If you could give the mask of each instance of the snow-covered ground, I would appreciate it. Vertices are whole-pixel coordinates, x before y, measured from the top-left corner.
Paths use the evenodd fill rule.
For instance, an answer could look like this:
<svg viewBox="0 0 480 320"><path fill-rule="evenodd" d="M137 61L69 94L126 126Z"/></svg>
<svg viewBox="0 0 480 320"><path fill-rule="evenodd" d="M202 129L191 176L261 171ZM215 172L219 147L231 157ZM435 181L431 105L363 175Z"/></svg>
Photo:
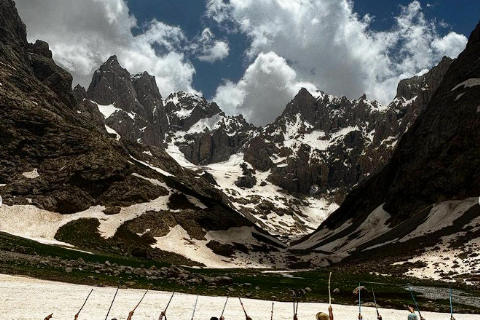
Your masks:
<svg viewBox="0 0 480 320"><path fill-rule="evenodd" d="M169 194L145 203L137 204L122 208L119 214L113 215L108 215L103 212L104 206L94 206L82 212L68 215L63 215L58 213L40 209L32 205L16 205L10 206L4 205L0 207L0 231L50 245L57 245L76 250L71 244L58 241L54 238L58 230L67 223L83 218L95 218L100 222L99 231L100 235L105 238L111 238L123 223L134 219L149 211L169 210L167 205ZM258 232L252 227L235 228L219 231L207 231L206 240L199 240L191 238L186 230L179 225L171 228L167 235L155 238L157 242L152 247L179 254L187 258L213 268L286 268L285 256L280 252L271 252L266 260L266 254L252 252L248 253L238 252L233 257L224 257L213 252L207 245L210 240L214 240L222 244L228 244L232 245L234 241L243 244L262 245L252 235ZM200 207L205 206L197 199L190 196L191 202ZM161 183L152 178L152 183ZM270 241L279 241L271 236Z"/></svg>
<svg viewBox="0 0 480 320"><path fill-rule="evenodd" d="M21 320L42 319L53 312L53 319L73 319L92 287L47 281L15 276L0 275L0 312L2 319L11 320ZM116 289L111 287L95 288L78 319L100 320L105 318ZM133 316L133 320L148 320L157 319L161 311L166 305L171 295L167 292L151 291L145 297ZM108 318L126 319L129 311L133 309L143 295L145 291L140 290L123 289L119 291ZM184 294L175 294L167 312L167 317L171 319L191 319L196 296ZM201 296L198 300L195 319L208 319L213 316L219 317L226 298L220 297ZM271 301L242 299L247 312L252 319L269 319L272 305ZM328 308L327 304L317 303L302 303L299 307L298 315L299 319L315 319L315 314L320 311L325 312ZM227 320L234 319L244 319L244 315L238 299L232 297L228 302L224 315ZM354 306L347 306L333 305L335 319L358 319L358 308ZM274 320L290 320L292 316L292 307L291 303L274 302ZM408 312L404 310L393 310L379 309L384 319L406 319ZM364 307L362 310L363 320L376 320L375 309ZM425 318L434 320L449 319L450 315L437 313L423 312ZM457 320L478 320L480 315L468 315L460 314L455 316Z"/></svg>
<svg viewBox="0 0 480 320"><path fill-rule="evenodd" d="M329 214L337 209L338 205L325 199L320 199L313 197L305 197L301 205L295 204L298 202L294 196L290 195L283 189L267 181L270 171L262 172L257 170L254 175L257 179L257 184L252 188L241 188L235 185L239 177L244 174L240 164L244 163L243 157L243 153L234 154L228 160L223 162L210 164L206 166L197 166L188 161L176 145L173 142L168 145L167 151L177 162L183 166L193 170L203 170L212 174L220 187L229 197L235 207L239 212L252 214L258 221L258 225L275 235L301 236L313 231L327 218ZM280 215L274 210L266 215L259 214L255 209L259 203L259 199L272 203L276 208L286 210L292 213L291 215L284 214ZM302 215L294 214L292 208L296 208ZM244 203L247 198L251 203ZM262 181L265 185L261 186Z"/></svg>

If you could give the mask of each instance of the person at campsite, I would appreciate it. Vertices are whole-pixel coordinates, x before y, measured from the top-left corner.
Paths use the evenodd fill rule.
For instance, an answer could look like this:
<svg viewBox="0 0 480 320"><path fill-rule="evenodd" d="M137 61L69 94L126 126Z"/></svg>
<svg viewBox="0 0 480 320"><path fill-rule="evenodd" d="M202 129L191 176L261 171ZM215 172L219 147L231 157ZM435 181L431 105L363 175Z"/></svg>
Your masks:
<svg viewBox="0 0 480 320"><path fill-rule="evenodd" d="M328 316L326 313L321 312L317 313L316 318L318 320L334 320L333 311L332 306L329 306L328 310L329 312Z"/></svg>

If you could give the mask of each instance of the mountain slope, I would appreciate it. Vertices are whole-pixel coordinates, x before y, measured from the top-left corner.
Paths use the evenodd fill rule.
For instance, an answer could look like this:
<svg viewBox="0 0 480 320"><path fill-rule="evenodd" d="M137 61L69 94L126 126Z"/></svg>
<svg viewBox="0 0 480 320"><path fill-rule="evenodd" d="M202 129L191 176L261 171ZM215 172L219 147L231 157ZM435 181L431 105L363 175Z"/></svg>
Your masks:
<svg viewBox="0 0 480 320"><path fill-rule="evenodd" d="M348 256L354 259L381 257L411 258L427 249L436 252L459 251L464 253L463 258L456 256L462 264L468 264L475 270L480 262L468 253L479 249L480 243L480 208L477 197L480 193L480 107L480 23L471 35L465 51L452 63L427 107L403 136L391 159L381 171L371 177L348 195L341 207L330 216L316 232L291 248L312 251L337 261ZM458 261L458 273L462 269Z"/></svg>
<svg viewBox="0 0 480 320"><path fill-rule="evenodd" d="M164 121L142 120L148 118L143 110L148 110L147 114L151 114L153 108L145 108L137 101L140 94L135 91L135 78L119 65L115 57L111 57L95 73L88 91L76 88L75 92L87 117L101 125L104 117L109 132L128 140L148 145L167 146L166 151L183 166L191 169L202 175L226 194L236 209L263 228L287 238L298 237L314 230L343 200L346 194L360 181L380 168L389 158L398 140L429 101L452 60L445 57L439 65L424 75L404 80L399 84L397 96L390 105L384 106L369 100L364 96L356 100L331 96L320 92L312 93L302 89L276 121L263 128L256 128L245 121L242 116L226 116L217 104L207 102L204 98L183 92L172 93L163 101L158 90L147 90L146 96L155 102L154 111L166 117ZM164 144L159 141L160 132L165 132ZM157 139L151 139L152 133Z"/></svg>
<svg viewBox="0 0 480 320"><path fill-rule="evenodd" d="M179 165L161 148L143 145L120 136L107 126L95 104L84 98L79 103L74 96L81 97L86 93L79 88L73 94L71 88L72 76L56 65L47 44L41 41L31 44L27 44L25 27L18 15L12 0L0 1L0 18L2 22L0 41L0 189L3 201L0 211L0 230L41 241L118 254L139 256L179 263L198 264L212 262L219 266L231 264L269 266L281 263L270 257L263 262L268 251L280 251L284 246L233 209L224 194L203 177ZM99 77L99 84L110 76L125 83L126 89L134 88L135 122L155 119L152 100L142 94L153 79L145 75L133 79L125 73L119 78L108 70ZM102 100L102 103L123 103L119 100ZM117 94L125 94L120 91L104 99L117 99ZM238 234L242 234L242 243L237 244ZM153 95L161 100L157 90L153 90ZM115 65L115 73L123 72ZM93 88L86 95L95 95Z"/></svg>
<svg viewBox="0 0 480 320"><path fill-rule="evenodd" d="M146 72L131 76L129 72L120 66L116 56L112 56L94 73L91 84L85 93L79 93L84 88L77 88L78 96L96 102L105 118L107 125L120 134L124 139L162 148L168 123L161 95L156 84L155 77L151 76Z"/></svg>

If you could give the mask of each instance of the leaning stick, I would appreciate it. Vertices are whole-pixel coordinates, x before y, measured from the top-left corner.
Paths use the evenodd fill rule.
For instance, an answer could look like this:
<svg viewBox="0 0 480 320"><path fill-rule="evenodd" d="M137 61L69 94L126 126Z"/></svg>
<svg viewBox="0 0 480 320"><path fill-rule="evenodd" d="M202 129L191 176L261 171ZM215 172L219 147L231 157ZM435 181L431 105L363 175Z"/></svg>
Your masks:
<svg viewBox="0 0 480 320"><path fill-rule="evenodd" d="M84 307L91 294L93 291L93 289L91 289L90 293L88 295L83 304L77 313L74 317L75 320L77 319L80 313Z"/></svg>
<svg viewBox="0 0 480 320"><path fill-rule="evenodd" d="M239 300L245 315L247 319L249 318L247 313L244 307L243 302L242 302L240 297L239 296Z"/></svg>
<svg viewBox="0 0 480 320"><path fill-rule="evenodd" d="M332 272L330 272L329 277L328 284L329 300L329 304L331 307L331 280Z"/></svg>
<svg viewBox="0 0 480 320"><path fill-rule="evenodd" d="M194 318L195 313L198 300L199 296L197 295L193 311L191 320L195 319Z"/></svg>
<svg viewBox="0 0 480 320"><path fill-rule="evenodd" d="M361 284L359 283L358 291L359 303L359 319L362 319L361 312Z"/></svg>
<svg viewBox="0 0 480 320"><path fill-rule="evenodd" d="M380 315L378 310L378 306L377 304L375 295L373 285L372 287L372 291L375 305L377 316L377 318L380 318Z"/></svg>
<svg viewBox="0 0 480 320"><path fill-rule="evenodd" d="M410 286L408 286L408 288L411 294L413 300L415 304L417 310L421 319L423 319L418 303L416 300L412 290Z"/></svg>
<svg viewBox="0 0 480 320"><path fill-rule="evenodd" d="M107 314L105 318L105 320L107 320L108 316L110 312L116 297L119 290L119 287L117 287L116 291L110 306L108 310Z"/></svg>
<svg viewBox="0 0 480 320"><path fill-rule="evenodd" d="M229 297L230 296L227 296L224 306L222 310L220 318L222 318L227 304Z"/></svg>
<svg viewBox="0 0 480 320"><path fill-rule="evenodd" d="M165 320L167 320L166 313L167 310L172 300L175 293L175 292L174 290L163 312L160 314L159 319L160 320L162 320L164 316L165 318Z"/></svg>
<svg viewBox="0 0 480 320"><path fill-rule="evenodd" d="M148 292L150 290L146 290L146 291L138 303L132 311L133 312L138 308L141 303Z"/></svg>

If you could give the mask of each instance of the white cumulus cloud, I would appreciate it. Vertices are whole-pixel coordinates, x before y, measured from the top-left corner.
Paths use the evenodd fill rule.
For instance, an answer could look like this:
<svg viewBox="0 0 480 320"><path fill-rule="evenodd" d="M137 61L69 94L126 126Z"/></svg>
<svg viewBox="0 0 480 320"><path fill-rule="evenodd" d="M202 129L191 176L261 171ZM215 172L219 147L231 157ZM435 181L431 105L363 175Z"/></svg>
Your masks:
<svg viewBox="0 0 480 320"><path fill-rule="evenodd" d="M227 57L229 53L229 46L227 42L220 40L215 40L215 36L209 28L205 28L201 34L191 45L191 49L195 56L201 61L212 63L223 59Z"/></svg>
<svg viewBox="0 0 480 320"><path fill-rule="evenodd" d="M393 98L399 80L416 74L435 65L445 55L456 57L464 48L467 41L466 37L453 32L443 37L439 34L436 22L427 20L423 14L420 2L414 1L407 6L402 7L390 30L378 31L371 29L371 23L374 18L368 15L362 17L353 11L353 0L231 0L227 2L222 0L210 0L207 5L207 17L232 32L242 32L249 37L251 44L246 53L247 60L251 63L244 76L238 83L228 82L219 88L214 99L220 103L229 105L228 110L242 110L250 121L265 123L274 120L295 93L292 88L303 82L328 93L355 98L365 94L386 104ZM284 67L270 74L275 78L269 80L266 72L253 72L252 70L263 70L258 66L265 57L265 52L285 60ZM233 102L228 100L228 92L235 92ZM260 90L251 83L258 83L265 91ZM265 96L274 97L268 101Z"/></svg>
<svg viewBox="0 0 480 320"><path fill-rule="evenodd" d="M137 21L129 12L127 4L124 0L84 0L80 1L68 0L63 1L55 0L34 1L26 0L16 0L17 5L20 16L27 26L28 36L30 42L40 39L47 41L50 45L55 60L74 75L74 81L86 86L90 83L93 72L112 55L117 55L120 63L132 73L146 71L155 76L160 90L163 95L179 90L198 93L192 86L192 81L195 70L187 58L183 49L188 41L179 27L171 26L155 20L145 26L143 32L137 35L132 35L132 28L137 26Z"/></svg>
<svg viewBox="0 0 480 320"><path fill-rule="evenodd" d="M214 99L218 104L224 108L225 112L232 114L242 114L255 125L262 125L272 119L272 114L279 115L285 107L285 103L299 91L302 86L312 91L316 90L314 84L298 82L296 73L287 63L285 59L272 52L267 53L260 53L255 60L247 69L242 79L237 83L227 82L218 88Z"/></svg>

